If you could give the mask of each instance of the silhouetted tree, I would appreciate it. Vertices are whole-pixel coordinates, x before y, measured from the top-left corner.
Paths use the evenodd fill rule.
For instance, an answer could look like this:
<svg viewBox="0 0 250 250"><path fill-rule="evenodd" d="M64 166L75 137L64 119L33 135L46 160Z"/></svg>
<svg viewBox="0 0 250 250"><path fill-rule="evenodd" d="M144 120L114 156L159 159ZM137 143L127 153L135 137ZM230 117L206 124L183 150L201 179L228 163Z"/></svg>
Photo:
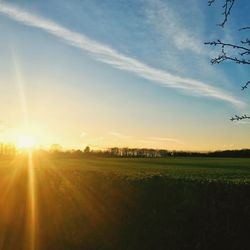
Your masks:
<svg viewBox="0 0 250 250"><path fill-rule="evenodd" d="M233 62L237 64L246 65L250 65L250 38L249 36L250 26L240 27L238 31L246 33L245 38L241 40L236 43L231 43L222 41L219 39L215 41L206 42L205 44L218 47L220 48L220 54L216 57L211 59L211 64L218 64L225 61L229 61ZM235 4L239 0L222 0L223 4L222 7L223 11L222 13L223 17L222 22L218 25L223 28L227 22L230 15ZM238 120L250 119L250 115L236 115L230 119L233 121ZM243 90L247 89L250 84L250 79L243 84L241 88ZM208 0L208 5L210 6L214 4L217 0Z"/></svg>
<svg viewBox="0 0 250 250"><path fill-rule="evenodd" d="M89 154L90 152L90 147L88 146L86 146L84 150L84 154Z"/></svg>

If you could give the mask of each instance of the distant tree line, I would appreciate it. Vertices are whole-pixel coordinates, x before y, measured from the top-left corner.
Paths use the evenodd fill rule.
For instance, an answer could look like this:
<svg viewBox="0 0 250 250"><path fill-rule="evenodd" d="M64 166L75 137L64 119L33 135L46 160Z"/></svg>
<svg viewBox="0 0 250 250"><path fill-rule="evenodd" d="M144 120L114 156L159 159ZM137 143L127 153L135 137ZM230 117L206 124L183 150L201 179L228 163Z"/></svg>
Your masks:
<svg viewBox="0 0 250 250"><path fill-rule="evenodd" d="M91 150L88 145L84 150L68 150L64 151L60 150L55 150L43 151L52 156L59 157L66 157L64 158L70 157L74 158L91 157L103 157L126 158L154 158L175 157L233 157L246 158L250 158L250 149L231 150L204 152L181 151L160 149L138 148L130 148L126 147L122 148L116 147L109 148L105 150Z"/></svg>
<svg viewBox="0 0 250 250"><path fill-rule="evenodd" d="M98 157L102 157L125 158L153 158L176 157L229 157L250 158L250 149L232 150L217 151L203 152L181 151L161 149L141 148L134 148L122 147L124 148L114 147L103 150L93 150L88 146L81 150L79 149L65 150L58 144L53 144L48 150L38 149L34 150L34 154L41 154L53 157L64 158L75 158ZM20 153L16 148L15 144L0 143L0 157L9 156L14 156Z"/></svg>
<svg viewBox="0 0 250 250"><path fill-rule="evenodd" d="M0 155L3 156L11 156L16 154L17 153L16 146L13 144L4 143L0 143Z"/></svg>

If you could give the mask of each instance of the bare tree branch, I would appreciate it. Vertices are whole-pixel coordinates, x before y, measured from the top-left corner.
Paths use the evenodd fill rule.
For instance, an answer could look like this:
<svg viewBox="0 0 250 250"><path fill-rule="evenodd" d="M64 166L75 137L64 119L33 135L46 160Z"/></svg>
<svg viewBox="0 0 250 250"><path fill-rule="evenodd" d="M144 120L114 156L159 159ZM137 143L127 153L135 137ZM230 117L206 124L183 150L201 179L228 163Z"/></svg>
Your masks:
<svg viewBox="0 0 250 250"><path fill-rule="evenodd" d="M250 65L250 59L249 61L250 51L250 39L246 38L245 40L242 40L238 42L242 45L236 44L234 44L223 42L219 40L205 43L207 45L216 46L220 47L221 51L221 53L216 57L211 59L211 63L214 64L218 64L225 61L230 61L239 64L246 65ZM236 1L237 0L223 0L224 2L223 7L222 5L223 11L222 15L224 16L222 23L218 25L224 28L224 26L228 20L228 18L234 5ZM250 116L245 115L236 115L231 118L231 121L238 121L246 119L250 119ZM243 91L248 88L249 85L250 87L250 81L249 79L241 88L242 92ZM239 31L246 31L250 30L250 26L245 26L247 27L240 28ZM208 5L211 6L217 0L208 0ZM237 52L236 56L231 54L234 54L234 52Z"/></svg>
<svg viewBox="0 0 250 250"><path fill-rule="evenodd" d="M250 65L250 60L248 56L250 56L250 39L246 37L246 39L240 41L241 45L237 44L234 44L223 42L220 40L205 43L206 45L217 46L221 48L221 53L216 57L211 59L211 63L214 64L218 64L225 61L230 61L234 62L238 64ZM223 9L223 13L224 19L221 25L219 25L223 27L227 21L230 14L233 6L236 1L237 0L224 0ZM217 0L208 0L208 5L210 6ZM249 80L243 87L242 85L242 90L245 90L249 84ZM238 30L249 30L250 26L246 26ZM232 52L236 51L238 55L233 55Z"/></svg>
<svg viewBox="0 0 250 250"><path fill-rule="evenodd" d="M234 121L238 121L248 119L250 119L250 116L244 115L240 116L236 115L234 116L229 120Z"/></svg>
<svg viewBox="0 0 250 250"><path fill-rule="evenodd" d="M216 57L212 59L211 58L211 63L214 64L218 64L226 60L236 62L234 63L241 64L250 64L250 60L245 59L244 55L245 56L246 56L250 55L250 48L245 47L233 44L221 42L220 40L216 40L218 41L207 42L205 43L206 45L219 46L221 47L221 54ZM229 56L225 49L227 48L229 48L233 49L238 50L238 57L236 56ZM248 38L247 40L243 42L244 44L246 41L247 45L249 40L248 41Z"/></svg>
<svg viewBox="0 0 250 250"><path fill-rule="evenodd" d="M250 29L250 26L248 27L249 26L241 28L240 27L239 31Z"/></svg>
<svg viewBox="0 0 250 250"><path fill-rule="evenodd" d="M216 40L218 41L206 42L204 43L207 45L209 45L218 46L218 45L224 48L226 47L230 47L234 49L238 49L243 50L246 52L248 53L246 54L250 54L250 48L248 48L241 46L233 44L221 42L220 40ZM246 41L241 41L241 43L248 43L249 41L247 38Z"/></svg>
<svg viewBox="0 0 250 250"><path fill-rule="evenodd" d="M242 87L241 91L242 89L242 91L248 88L248 86L250 83L250 81L246 82L247 83L243 86Z"/></svg>
<svg viewBox="0 0 250 250"><path fill-rule="evenodd" d="M225 24L228 20L228 18L231 13L231 11L235 2L235 0L225 0L225 2L222 7L223 9L222 16L223 14L224 18L223 20L219 25L219 26L224 27ZM208 5L210 6L217 0L208 0Z"/></svg>
<svg viewBox="0 0 250 250"><path fill-rule="evenodd" d="M214 0L209 0L208 3L209 7L210 6L216 1Z"/></svg>

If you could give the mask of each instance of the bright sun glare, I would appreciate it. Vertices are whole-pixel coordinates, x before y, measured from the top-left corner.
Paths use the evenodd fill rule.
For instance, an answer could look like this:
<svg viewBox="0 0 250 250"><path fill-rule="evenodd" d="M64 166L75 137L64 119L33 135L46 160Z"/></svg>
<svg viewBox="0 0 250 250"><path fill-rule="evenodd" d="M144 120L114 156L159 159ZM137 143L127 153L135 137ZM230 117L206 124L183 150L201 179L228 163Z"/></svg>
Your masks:
<svg viewBox="0 0 250 250"><path fill-rule="evenodd" d="M23 136L19 136L17 142L17 147L20 149L32 149L35 145L36 143L34 137L30 135L21 135Z"/></svg>

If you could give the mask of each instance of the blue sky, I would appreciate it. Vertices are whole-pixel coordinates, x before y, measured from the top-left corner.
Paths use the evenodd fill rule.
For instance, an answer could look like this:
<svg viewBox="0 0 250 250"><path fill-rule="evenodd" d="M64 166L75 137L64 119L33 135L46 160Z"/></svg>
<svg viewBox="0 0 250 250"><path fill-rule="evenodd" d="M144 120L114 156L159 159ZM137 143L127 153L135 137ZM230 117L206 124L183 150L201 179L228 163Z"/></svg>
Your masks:
<svg viewBox="0 0 250 250"><path fill-rule="evenodd" d="M39 143L46 145L53 143L60 143L66 147L82 147L89 144L95 147L120 146L153 147L200 150L249 147L250 136L249 123L230 123L229 118L234 114L240 114L249 112L249 93L240 91L240 86L250 78L246 67L227 63L212 66L208 60L218 51L202 43L218 38L233 42L239 39L243 34L237 31L237 28L250 23L249 11L250 5L246 0L237 3L228 24L222 29L215 25L221 21L221 2L209 8L206 1L194 0L183 1L179 0L97 1L71 1L67 0L23 1L0 1L0 30L1 34L0 47L1 56L0 65L0 94L1 140L13 140L18 134L31 133L38 138Z"/></svg>

